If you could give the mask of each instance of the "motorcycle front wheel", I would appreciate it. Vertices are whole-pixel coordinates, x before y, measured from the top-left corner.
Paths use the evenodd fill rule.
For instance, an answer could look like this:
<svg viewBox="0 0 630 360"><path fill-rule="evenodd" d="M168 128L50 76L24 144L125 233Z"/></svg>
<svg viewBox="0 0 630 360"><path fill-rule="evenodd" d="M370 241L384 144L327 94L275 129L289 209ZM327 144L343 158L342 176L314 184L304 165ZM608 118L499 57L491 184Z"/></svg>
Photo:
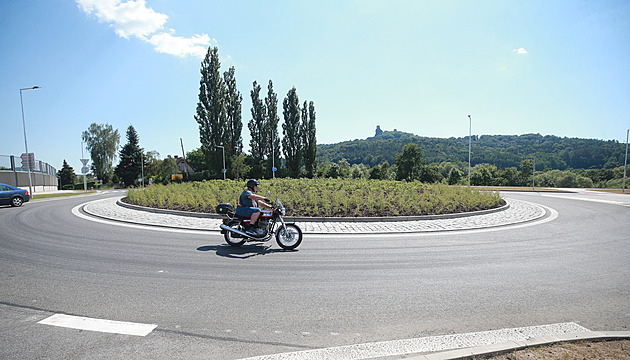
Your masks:
<svg viewBox="0 0 630 360"><path fill-rule="evenodd" d="M286 224L286 228L281 227L280 226L276 232L276 240L279 246L287 250L292 250L298 247L301 243L303 235L301 229L297 225L293 224Z"/></svg>
<svg viewBox="0 0 630 360"><path fill-rule="evenodd" d="M238 238L233 237L234 233L226 230L225 231L224 237L227 243L228 244L234 247L238 247L244 244L246 240L242 240ZM239 221L233 220L228 223L227 226L238 230L242 230L242 227L240 226Z"/></svg>

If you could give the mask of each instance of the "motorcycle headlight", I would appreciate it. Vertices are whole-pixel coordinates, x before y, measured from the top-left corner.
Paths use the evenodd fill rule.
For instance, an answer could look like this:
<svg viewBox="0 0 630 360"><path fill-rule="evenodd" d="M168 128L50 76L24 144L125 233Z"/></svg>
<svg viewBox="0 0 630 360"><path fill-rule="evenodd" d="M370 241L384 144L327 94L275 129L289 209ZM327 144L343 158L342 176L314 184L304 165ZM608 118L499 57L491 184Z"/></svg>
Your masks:
<svg viewBox="0 0 630 360"><path fill-rule="evenodd" d="M285 209L283 206L281 209L280 207L280 212L282 216L285 216Z"/></svg>

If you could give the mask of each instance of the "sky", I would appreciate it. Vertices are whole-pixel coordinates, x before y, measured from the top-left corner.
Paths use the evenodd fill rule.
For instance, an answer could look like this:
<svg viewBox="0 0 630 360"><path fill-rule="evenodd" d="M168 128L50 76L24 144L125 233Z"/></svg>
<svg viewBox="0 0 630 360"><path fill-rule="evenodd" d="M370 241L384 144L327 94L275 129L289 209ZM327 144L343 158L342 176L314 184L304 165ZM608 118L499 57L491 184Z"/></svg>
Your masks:
<svg viewBox="0 0 630 360"><path fill-rule="evenodd" d="M390 0L374 1L317 0L237 1L183 0L0 0L0 155L21 155L26 149L19 90L41 85L39 89L22 91L28 147L36 158L60 169L65 159L79 174L83 148L80 135L93 123L112 125L121 135L120 147L126 143L126 129L133 124L145 151L158 151L161 158L182 154L181 141L186 152L199 148L199 129L194 117L198 100L201 63L209 47L218 47L223 72L234 66L239 91L242 95L243 144L248 152L250 138L247 124L251 119L251 91L254 80L262 85L261 97L265 97L267 83L272 80L279 102L279 117L282 124L282 101L294 86L301 102L315 102L318 144L328 144L374 136L375 128L404 131L422 136L446 138L468 136L471 122L473 135L520 135L525 133L624 141L630 124L630 1L500 0L453 1Z"/></svg>

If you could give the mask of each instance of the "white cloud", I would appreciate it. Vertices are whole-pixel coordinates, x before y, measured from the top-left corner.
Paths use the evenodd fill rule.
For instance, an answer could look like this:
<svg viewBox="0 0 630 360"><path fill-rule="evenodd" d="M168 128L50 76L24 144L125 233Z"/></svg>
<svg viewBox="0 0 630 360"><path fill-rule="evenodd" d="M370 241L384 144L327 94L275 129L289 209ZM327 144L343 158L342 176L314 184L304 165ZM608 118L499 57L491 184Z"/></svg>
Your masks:
<svg viewBox="0 0 630 360"><path fill-rule="evenodd" d="M523 55L528 53L526 49L522 48L517 48L519 49L515 49L514 48L513 53L515 53Z"/></svg>
<svg viewBox="0 0 630 360"><path fill-rule="evenodd" d="M164 32L152 36L148 41L151 44L155 46L155 50L158 52L164 53L181 57L191 56L199 58L204 58L207 52L207 48L213 42L207 34L195 35L189 38L174 36L168 33Z"/></svg>
<svg viewBox="0 0 630 360"><path fill-rule="evenodd" d="M88 14L93 14L102 22L110 23L117 35L127 39L133 36L153 45L156 51L181 57L192 56L199 58L204 58L211 40L207 34L197 34L190 37L183 37L173 36L174 30L167 32L161 31L169 18L166 14L159 13L147 6L145 0L76 0L79 8Z"/></svg>
<svg viewBox="0 0 630 360"><path fill-rule="evenodd" d="M76 0L80 8L84 11L89 14L95 13L96 17L103 22L112 23L112 26L117 34L122 37L127 38L131 36L141 37L145 37L163 28L168 18L168 15L157 13L152 8L147 8L145 0L141 0L122 2L119 0Z"/></svg>

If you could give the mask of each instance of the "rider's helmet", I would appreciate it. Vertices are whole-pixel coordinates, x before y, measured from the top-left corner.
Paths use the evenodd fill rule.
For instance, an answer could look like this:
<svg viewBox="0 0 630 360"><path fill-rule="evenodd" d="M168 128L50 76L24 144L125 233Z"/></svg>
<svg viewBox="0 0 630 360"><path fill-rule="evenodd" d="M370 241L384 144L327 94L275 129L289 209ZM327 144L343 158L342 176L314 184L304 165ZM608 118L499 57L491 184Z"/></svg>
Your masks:
<svg viewBox="0 0 630 360"><path fill-rule="evenodd" d="M246 184L247 188L253 191L254 186L256 186L260 185L258 181L254 179L249 179Z"/></svg>

